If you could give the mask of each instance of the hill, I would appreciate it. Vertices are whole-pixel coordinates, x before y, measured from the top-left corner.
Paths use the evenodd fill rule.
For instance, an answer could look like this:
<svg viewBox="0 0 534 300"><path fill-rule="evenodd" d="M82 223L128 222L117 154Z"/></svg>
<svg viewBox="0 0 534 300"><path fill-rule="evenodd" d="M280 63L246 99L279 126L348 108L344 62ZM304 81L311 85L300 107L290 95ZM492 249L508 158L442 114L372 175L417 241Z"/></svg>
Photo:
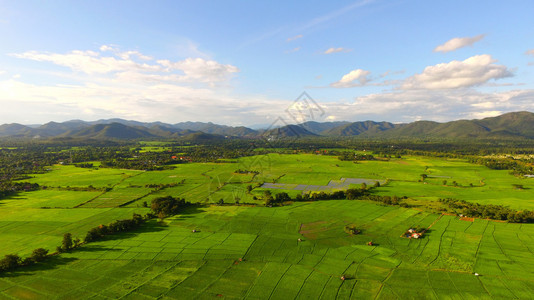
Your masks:
<svg viewBox="0 0 534 300"><path fill-rule="evenodd" d="M494 117L485 118L480 120L460 120L443 123L428 121L417 121L412 123L401 125L381 133L375 136L392 138L396 137L421 138L492 138L534 138L534 114L529 112L513 112Z"/></svg>
<svg viewBox="0 0 534 300"><path fill-rule="evenodd" d="M381 138L391 139L399 138L477 139L518 138L534 139L534 113L523 111L503 114L499 116L472 120L459 120L442 123L431 121L419 121L403 124L394 124L390 122L361 121L357 122L322 122L311 121L296 125L290 125L269 130L255 130L242 126L236 127L211 123L195 122L184 122L173 124L158 122L142 122L118 119L101 120L89 122L74 120L60 123L54 122L32 127L15 123L0 125L0 137L32 138L37 137L63 137L109 139L164 138L180 138L199 132L219 137L244 138L258 138L265 137L273 139L281 138L316 137L321 136L342 137Z"/></svg>
<svg viewBox="0 0 534 300"><path fill-rule="evenodd" d="M11 123L13 124L4 124L0 126L0 135L1 137L14 136L27 136L35 134L35 130L30 127L16 123Z"/></svg>
<svg viewBox="0 0 534 300"><path fill-rule="evenodd" d="M272 129L262 133L262 137L264 137L270 140L274 140L284 138L297 138L302 137L319 136L315 134L298 125L288 125L278 128Z"/></svg>
<svg viewBox="0 0 534 300"><path fill-rule="evenodd" d="M387 122L383 122L365 121L363 122L356 122L347 124L333 128L322 133L325 135L332 136L351 136L364 135L369 136L388 130L395 128L394 124Z"/></svg>
<svg viewBox="0 0 534 300"><path fill-rule="evenodd" d="M124 125L119 123L114 123L110 124L101 124L90 126L90 127L75 131L70 131L64 134L65 136L89 139L87 138L102 139L134 139L156 137L155 135L151 134L148 130Z"/></svg>
<svg viewBox="0 0 534 300"><path fill-rule="evenodd" d="M324 134L328 135L327 132L335 128L342 127L340 126L346 125L351 123L346 121L330 122L324 122L322 123L313 121L309 121L301 124L299 125L301 126L310 132L319 135Z"/></svg>

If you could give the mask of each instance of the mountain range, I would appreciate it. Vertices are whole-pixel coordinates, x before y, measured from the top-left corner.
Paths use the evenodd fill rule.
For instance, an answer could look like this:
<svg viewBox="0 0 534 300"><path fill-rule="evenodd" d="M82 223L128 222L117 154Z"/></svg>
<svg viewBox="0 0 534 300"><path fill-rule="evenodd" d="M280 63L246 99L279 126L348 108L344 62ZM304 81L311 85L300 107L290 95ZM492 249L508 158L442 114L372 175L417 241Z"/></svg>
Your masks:
<svg viewBox="0 0 534 300"><path fill-rule="evenodd" d="M289 125L273 129L255 130L241 126L235 127L211 123L195 122L184 122L173 124L158 122L142 122L119 119L108 119L89 122L78 120L73 120L60 123L52 122L41 125L23 125L15 123L0 125L0 137L31 138L57 138L66 137L85 139L145 139L168 138L202 139L245 138L263 138L274 139L294 137L318 137L322 136L339 137L392 138L462 138L466 139L481 138L521 138L534 139L534 113L522 111L509 113L498 116L472 120L459 120L442 123L431 121L417 121L409 123L397 124L389 122L362 121L356 122L319 122L311 121L296 125Z"/></svg>

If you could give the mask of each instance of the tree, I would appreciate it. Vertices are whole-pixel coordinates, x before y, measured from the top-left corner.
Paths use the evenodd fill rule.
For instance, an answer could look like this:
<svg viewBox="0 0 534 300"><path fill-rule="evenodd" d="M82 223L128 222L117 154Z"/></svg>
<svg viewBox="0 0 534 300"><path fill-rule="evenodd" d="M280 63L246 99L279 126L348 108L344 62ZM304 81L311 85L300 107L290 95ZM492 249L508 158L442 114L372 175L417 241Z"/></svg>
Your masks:
<svg viewBox="0 0 534 300"><path fill-rule="evenodd" d="M275 201L278 203L282 203L287 201L291 201L291 199L289 195L285 192L282 192L275 195Z"/></svg>
<svg viewBox="0 0 534 300"><path fill-rule="evenodd" d="M447 180L443 180L442 184L443 182L443 185L447 185Z"/></svg>
<svg viewBox="0 0 534 300"><path fill-rule="evenodd" d="M65 233L63 237L62 246L62 250L67 251L73 248L73 242L71 233Z"/></svg>
<svg viewBox="0 0 534 300"><path fill-rule="evenodd" d="M429 176L426 174L422 174L420 175L421 177L421 181L423 181Z"/></svg>
<svg viewBox="0 0 534 300"><path fill-rule="evenodd" d="M10 255L5 255L5 257L4 258L0 260L0 270L2 270L7 271L12 270L20 266L21 260L21 259L18 255L14 254L8 254Z"/></svg>
<svg viewBox="0 0 534 300"><path fill-rule="evenodd" d="M43 261L46 257L48 253L48 250L43 248L38 248L34 250L33 251L31 255L30 258L33 262L38 262Z"/></svg>
<svg viewBox="0 0 534 300"><path fill-rule="evenodd" d="M367 189L367 185L364 181L361 185L361 190L366 190Z"/></svg>
<svg viewBox="0 0 534 300"><path fill-rule="evenodd" d="M271 205L274 201L274 199L270 191L268 190L267 189L264 193L263 198L264 201L266 206Z"/></svg>
<svg viewBox="0 0 534 300"><path fill-rule="evenodd" d="M151 205L151 210L155 213L161 218L161 216L165 217L179 213L180 210L190 204L185 201L185 199L175 198L171 196L164 197L160 197L152 200Z"/></svg>

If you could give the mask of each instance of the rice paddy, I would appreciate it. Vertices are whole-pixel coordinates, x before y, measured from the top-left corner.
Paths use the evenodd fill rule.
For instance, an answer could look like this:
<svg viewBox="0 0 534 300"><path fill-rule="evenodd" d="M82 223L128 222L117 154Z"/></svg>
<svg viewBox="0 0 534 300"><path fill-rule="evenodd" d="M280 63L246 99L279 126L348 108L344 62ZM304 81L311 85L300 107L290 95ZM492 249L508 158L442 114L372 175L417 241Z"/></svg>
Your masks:
<svg viewBox="0 0 534 300"><path fill-rule="evenodd" d="M69 232L81 238L92 227L148 211L142 204L157 197L168 195L206 204L160 222L153 220L138 230L86 245L74 251L57 255L43 263L0 275L0 299L78 299L82 298L185 299L221 298L236 299L529 299L534 293L534 227L529 224L516 224L435 214L414 209L380 205L364 201L336 200L296 203L280 207L265 207L255 198L266 190L296 194L307 189L296 189L299 185L318 186L357 187L362 179L381 181L377 194L407 196L422 201L448 197L472 201L505 205L518 209L533 209L532 179L513 177L505 171L496 171L462 161L420 157L409 157L387 161L343 162L334 157L304 154L294 155L269 154L265 156L241 158L235 163L182 164L171 170L149 172L111 169L87 169L56 165L49 173L36 175L31 181L50 188L31 192L23 192L12 198L0 200L0 255L15 253L25 257L35 248L42 247L52 250L59 244L64 233ZM399 237L412 225L429 229L422 239L410 239ZM348 225L356 226L362 233L352 235L343 230ZM95 190L68 190L66 186L87 188L90 184ZM212 205L221 199L230 204L239 201L241 205ZM523 184L524 190L513 189L512 184ZM148 187L151 184L167 184L161 188ZM238 169L252 172L233 173ZM422 181L421 174L428 174Z"/></svg>

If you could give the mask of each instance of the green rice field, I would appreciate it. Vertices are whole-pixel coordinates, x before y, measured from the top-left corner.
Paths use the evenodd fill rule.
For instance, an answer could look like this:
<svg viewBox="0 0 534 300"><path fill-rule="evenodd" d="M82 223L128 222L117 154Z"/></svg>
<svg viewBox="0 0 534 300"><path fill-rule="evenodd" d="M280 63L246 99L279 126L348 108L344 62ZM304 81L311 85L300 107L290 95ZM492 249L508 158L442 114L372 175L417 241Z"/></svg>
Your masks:
<svg viewBox="0 0 534 300"><path fill-rule="evenodd" d="M333 200L294 203L280 207L265 207L261 200L254 200L269 189L273 194L283 191L293 196L303 191L294 189L297 185L322 186L342 183L345 178L372 180L384 183L374 191L380 195L406 196L415 201L431 201L441 198L455 198L485 204L500 204L516 209L534 209L534 179L513 177L506 171L499 171L457 160L422 157L408 157L386 161L346 162L335 157L307 154L270 154L221 163L193 163L176 165L176 169L161 171L141 171L98 168L88 169L65 165L53 165L48 173L35 175L29 180L47 188L0 200L0 256L15 253L26 257L35 248L43 247L53 251L60 243L65 232L82 239L90 228L150 211L142 204L162 196L182 197L189 201L202 203L164 221L152 220L138 230L114 236L106 240L87 244L71 252L54 256L43 263L0 274L0 299L360 299L531 299L534 294L534 227L530 224L506 223L480 219L466 220L450 215L442 215L416 209L382 205L360 200ZM410 239L400 236L413 225L429 229L421 239ZM352 236L343 229L349 224L362 232ZM215 205L221 199L228 205ZM523 189L514 189L514 185L521 184ZM343 187L359 187L358 183Z"/></svg>

